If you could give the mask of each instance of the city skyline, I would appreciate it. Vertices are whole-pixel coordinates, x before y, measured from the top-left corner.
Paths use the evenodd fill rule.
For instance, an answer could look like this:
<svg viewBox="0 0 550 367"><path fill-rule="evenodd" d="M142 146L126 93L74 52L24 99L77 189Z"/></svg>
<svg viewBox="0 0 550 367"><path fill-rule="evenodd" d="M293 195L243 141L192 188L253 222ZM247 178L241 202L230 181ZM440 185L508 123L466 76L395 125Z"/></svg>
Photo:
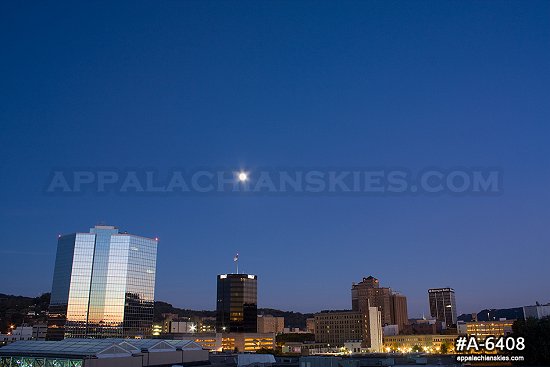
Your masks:
<svg viewBox="0 0 550 367"><path fill-rule="evenodd" d="M350 306L342 307L333 307L331 308L320 305L316 309L308 310L301 310L287 309L283 307L278 309L289 311L295 311L305 313L315 313L330 309L341 310L354 310L353 302L348 300ZM515 307L520 307L522 304L510 306L494 305L488 305L477 310L469 311L461 311L458 306L453 312L458 312L457 316L470 314L473 312L477 312L483 309L489 309ZM238 253L231 258L231 261L227 260L228 265L232 268L227 270L225 275L248 275L243 271L236 271L235 265L239 257ZM427 312L423 312L419 314L408 314L409 319L421 318L425 317L430 318L431 309L430 300L426 300ZM121 229L117 226L113 226L102 221L93 228L91 230L95 228L113 228L118 234ZM172 302L168 299L159 299L155 298L155 302L157 300L172 303L174 306L182 308L191 308L184 305L180 305ZM378 287L379 280L369 274L362 277L364 282L366 280L373 279ZM390 293L394 291L393 295L403 296L402 291L395 292L395 287L390 287ZM194 309L216 310L216 302L214 302L214 308L202 307L197 307ZM276 308L269 305L260 305L260 301L258 301L258 308ZM454 301L454 289L451 287L446 286L439 289L450 289L453 293L453 303ZM72 234L59 234L56 238L61 239ZM120 235L130 236L126 230L121 230ZM353 281L348 284L352 286L352 288L356 287L357 283ZM429 294L435 288L426 288L425 290ZM155 237L153 241L159 241L159 237ZM405 299L405 311L407 308L407 302ZM37 295L49 292L39 292ZM258 275L254 275L255 282ZM529 302L524 302L523 305L529 304ZM217 276L219 284L219 273ZM55 279L55 274L53 274L53 278ZM146 239L148 237L142 237ZM537 304L540 301L536 301ZM20 294L26 296L28 295Z"/></svg>
<svg viewBox="0 0 550 367"><path fill-rule="evenodd" d="M408 319L423 318L439 318L430 314L437 311L433 311L434 306L431 299L432 291L444 291L449 290L452 294L452 303L453 307L451 310L443 309L452 313L455 320L457 316L471 314L471 312L459 312L456 306L454 295L454 290L450 287L435 289L431 288L427 290L430 297L428 301L428 312L420 315L412 315L407 312L407 297L399 292L394 292L393 288L378 288L380 284L379 280L371 275L363 277L360 283L352 282L352 300L349 308L336 308L334 309L354 311L359 310L359 305L353 303L357 301L357 295L353 293L357 286L366 283L369 288L384 290L388 291L387 296L390 297L387 301L378 301L381 302L392 302L384 306L380 305L379 304L380 310L387 308L385 318L389 318L394 312L393 307L394 297L398 297L402 298L403 306L398 307L402 307L407 316L405 319L401 318L402 321L408 322ZM256 308L273 308L266 305L259 307L257 299L257 288L256 284L257 280L257 275L253 275L247 274L238 270L238 265L239 254L237 253L233 258L233 266L236 266L235 271L229 271L225 274L217 275L217 288L218 298L216 302L217 304L214 310L219 309L220 299L220 282L224 280L229 276L247 276L254 280L254 296L256 300ZM95 232L99 231L99 233L104 232L114 233L121 236L135 237L158 242L158 237L151 239L139 236L131 235L126 231L119 232L119 228L103 222L90 229L90 233L95 237ZM71 239L76 243L84 241L81 245L86 243L86 238L82 239L83 238L77 239L78 235L84 236L88 233L81 233L77 232L72 234L63 234L58 235L58 248L57 252L59 257L59 241L66 238L75 237ZM304 311L287 309L281 308L281 310L292 311L296 311L304 313L315 313L325 311L331 309L321 306L318 309L310 311ZM391 319L381 324L395 323L396 319L392 315ZM171 301L162 299L159 301L170 302ZM206 310L209 308L201 307L197 308ZM497 306L493 305L492 307L486 307L485 309L490 308L494 308ZM55 282L56 276L55 272L53 276ZM181 305L175 304L176 308ZM82 252L82 248L78 251ZM397 322L398 326L401 323ZM56 261L56 267L58 266Z"/></svg>
<svg viewBox="0 0 550 367"><path fill-rule="evenodd" d="M4 50L0 70L5 93L0 114L0 202L1 263L2 293L34 296L51 289L57 237L102 221L160 241L155 298L186 308L215 310L216 274L233 272L235 252L240 254L239 271L259 275L258 306L306 312L328 309L350 309L349 291L351 283L371 274L407 297L409 318L429 314L426 289L451 286L456 292L458 313L550 302L548 279L550 182L547 166L550 105L550 29L546 15L550 13L548 1L373 2L201 2L109 4L94 3L31 5L14 2L0 3L0 24ZM174 172L247 172L248 183L257 185L260 172L358 173L362 183L369 182L363 172L407 173L419 178L422 172L457 173L460 179L475 177L477 171L497 174L496 191L454 190L447 184L441 192L430 194L422 184L404 192L342 193L329 190L251 194L236 192L159 192ZM141 182L152 181L145 191L110 190L113 172L123 179L138 171ZM57 172L94 183L67 191ZM53 181L57 191L48 191Z"/></svg>

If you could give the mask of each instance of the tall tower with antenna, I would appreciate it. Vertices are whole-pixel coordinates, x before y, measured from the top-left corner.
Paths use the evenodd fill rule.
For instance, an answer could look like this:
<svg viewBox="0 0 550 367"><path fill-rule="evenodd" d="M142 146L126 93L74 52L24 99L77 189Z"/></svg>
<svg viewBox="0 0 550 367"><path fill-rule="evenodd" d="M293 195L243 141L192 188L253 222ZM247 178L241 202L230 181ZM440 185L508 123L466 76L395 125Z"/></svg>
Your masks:
<svg viewBox="0 0 550 367"><path fill-rule="evenodd" d="M221 274L217 276L217 285L216 330L221 333L228 332L236 332L257 333L257 276L252 274L239 273L238 264L239 256L237 253L233 259L236 267L236 273L230 274Z"/></svg>

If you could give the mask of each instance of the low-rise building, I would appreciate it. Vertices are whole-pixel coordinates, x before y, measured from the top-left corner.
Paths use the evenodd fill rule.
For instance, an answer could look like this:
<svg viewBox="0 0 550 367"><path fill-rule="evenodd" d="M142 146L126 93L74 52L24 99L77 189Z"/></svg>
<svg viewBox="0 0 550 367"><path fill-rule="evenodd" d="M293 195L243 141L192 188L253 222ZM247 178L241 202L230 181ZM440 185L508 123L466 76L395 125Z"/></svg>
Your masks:
<svg viewBox="0 0 550 367"><path fill-rule="evenodd" d="M363 339L363 336L366 322L366 318L364 314L358 311L345 311L343 312L323 312L315 315L315 341L319 343L326 343L335 346L342 346L343 348L345 342L351 340Z"/></svg>
<svg viewBox="0 0 550 367"><path fill-rule="evenodd" d="M32 339L35 340L44 340L46 339L47 329L47 324L43 323L45 324L34 324L32 327Z"/></svg>
<svg viewBox="0 0 550 367"><path fill-rule="evenodd" d="M60 366L83 367L109 367L113 366L136 367L148 367L172 365L200 365L209 363L209 356L208 351L203 349L200 345L191 341L185 341L149 339L76 339L71 338L58 341L19 341L4 347L0 348L0 366Z"/></svg>
<svg viewBox="0 0 550 367"><path fill-rule="evenodd" d="M470 322L466 323L466 331L469 336L474 336L479 339L484 339L489 336L495 336L495 337L508 335L508 334L512 333L512 326L515 320L500 320L498 321L484 321Z"/></svg>
<svg viewBox="0 0 550 367"><path fill-rule="evenodd" d="M351 340L344 343L344 351L351 354L357 354L366 353L369 351L368 350L362 347L362 340Z"/></svg>
<svg viewBox="0 0 550 367"><path fill-rule="evenodd" d="M457 321L457 333L460 335L466 335L467 333L467 323L462 321Z"/></svg>
<svg viewBox="0 0 550 367"><path fill-rule="evenodd" d="M178 314L170 313L163 313L162 316L163 316L163 320L161 333L166 334L166 333L170 333L170 325L173 320L175 320L179 319L179 315Z"/></svg>
<svg viewBox="0 0 550 367"><path fill-rule="evenodd" d="M0 346L12 343L18 341L24 341L33 339L33 327L27 326L21 326L12 329L12 331L6 334L0 334Z"/></svg>
<svg viewBox="0 0 550 367"><path fill-rule="evenodd" d="M275 317L271 315L258 315L257 320L257 333L274 333L276 334L284 332L284 321L285 323L284 317Z"/></svg>
<svg viewBox="0 0 550 367"><path fill-rule="evenodd" d="M170 333L193 333L197 331L197 324L193 322L189 321L172 321L170 324Z"/></svg>
<svg viewBox="0 0 550 367"><path fill-rule="evenodd" d="M386 325L384 326L383 327L383 336L394 336L399 334L399 326L397 325Z"/></svg>
<svg viewBox="0 0 550 367"><path fill-rule="evenodd" d="M310 355L323 354L328 353L334 350L334 347L332 350L327 343L303 342L287 342L282 348L282 352L286 354L288 353L293 354Z"/></svg>
<svg viewBox="0 0 550 367"><path fill-rule="evenodd" d="M190 340L199 344L205 349L218 352L225 351L252 352L262 349L275 349L276 345L275 333L189 333L187 334L178 334L173 337L178 340Z"/></svg>
<svg viewBox="0 0 550 367"><path fill-rule="evenodd" d="M315 315L315 341L319 343L326 343L332 346L343 347L346 342L354 340L363 340L362 347L368 349L372 352L377 352L381 350L382 344L382 331L380 311L375 307L369 307L369 312L367 313L360 311L349 311L323 312Z"/></svg>
<svg viewBox="0 0 550 367"><path fill-rule="evenodd" d="M283 330L283 334L305 334L310 333L306 330L303 330L299 328L284 328Z"/></svg>
<svg viewBox="0 0 550 367"><path fill-rule="evenodd" d="M538 304L531 306L524 306L523 309L524 316L527 320L527 318L532 318L539 319L550 316L550 303L543 305Z"/></svg>
<svg viewBox="0 0 550 367"><path fill-rule="evenodd" d="M401 335L384 337L384 351L386 352L395 351L408 353L412 351L414 347L420 347L424 352L431 353L435 353L439 352L443 343L447 343L452 350L456 339L456 335L438 335Z"/></svg>
<svg viewBox="0 0 550 367"><path fill-rule="evenodd" d="M411 319L408 324L399 329L399 334L408 335L433 335L442 333L444 329L444 322L434 319Z"/></svg>
<svg viewBox="0 0 550 367"><path fill-rule="evenodd" d="M308 333L314 334L315 332L315 318L307 318L306 321L306 329Z"/></svg>
<svg viewBox="0 0 550 367"><path fill-rule="evenodd" d="M170 313L163 314L164 319L162 325L153 325L153 336L172 334L176 333L193 333L199 331L211 331L202 324L201 318L193 318L193 320L188 317L179 317L179 315ZM161 330L158 329L161 327Z"/></svg>

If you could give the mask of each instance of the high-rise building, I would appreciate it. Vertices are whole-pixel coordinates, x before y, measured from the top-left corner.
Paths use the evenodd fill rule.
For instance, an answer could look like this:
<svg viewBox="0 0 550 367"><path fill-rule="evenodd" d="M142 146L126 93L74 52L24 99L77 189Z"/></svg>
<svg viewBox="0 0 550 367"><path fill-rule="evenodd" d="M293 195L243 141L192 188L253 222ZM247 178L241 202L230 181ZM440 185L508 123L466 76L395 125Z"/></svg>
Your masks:
<svg viewBox="0 0 550 367"><path fill-rule="evenodd" d="M454 289L450 288L434 288L428 290L430 310L431 316L442 322L445 322L446 327L450 327L457 324L457 314Z"/></svg>
<svg viewBox="0 0 550 367"><path fill-rule="evenodd" d="M379 280L370 276L358 283L354 283L351 290L352 296L352 310L357 311L368 312L368 307L377 307L381 314L382 325L387 325L396 324L402 327L408 323L407 306L407 301L405 296L393 292L390 288L384 287L380 287Z"/></svg>
<svg viewBox="0 0 550 367"><path fill-rule="evenodd" d="M216 328L217 332L236 332L257 333L257 276L248 274L223 274L217 276L217 307Z"/></svg>
<svg viewBox="0 0 550 367"><path fill-rule="evenodd" d="M77 233L60 236L58 242L49 313L47 339L54 340L69 338L143 337L151 335L152 328L157 250L158 240L119 232L116 227L99 225L90 229L90 233Z"/></svg>
<svg viewBox="0 0 550 367"><path fill-rule="evenodd" d="M398 325L399 329L404 328L408 323L408 317L407 300L405 296L394 292L391 296L391 309L392 325Z"/></svg>

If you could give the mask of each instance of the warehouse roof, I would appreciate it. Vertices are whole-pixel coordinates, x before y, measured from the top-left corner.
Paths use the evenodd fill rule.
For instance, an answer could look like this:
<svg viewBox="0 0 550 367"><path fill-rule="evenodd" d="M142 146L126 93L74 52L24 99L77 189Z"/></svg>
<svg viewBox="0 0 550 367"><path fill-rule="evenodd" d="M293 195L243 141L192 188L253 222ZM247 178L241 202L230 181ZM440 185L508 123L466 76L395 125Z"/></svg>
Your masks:
<svg viewBox="0 0 550 367"><path fill-rule="evenodd" d="M0 355L54 356L75 357L102 358L125 357L142 352L149 353L182 350L202 350L201 346L195 342L186 340L177 341L153 339L66 339L61 341L18 341L0 348Z"/></svg>

